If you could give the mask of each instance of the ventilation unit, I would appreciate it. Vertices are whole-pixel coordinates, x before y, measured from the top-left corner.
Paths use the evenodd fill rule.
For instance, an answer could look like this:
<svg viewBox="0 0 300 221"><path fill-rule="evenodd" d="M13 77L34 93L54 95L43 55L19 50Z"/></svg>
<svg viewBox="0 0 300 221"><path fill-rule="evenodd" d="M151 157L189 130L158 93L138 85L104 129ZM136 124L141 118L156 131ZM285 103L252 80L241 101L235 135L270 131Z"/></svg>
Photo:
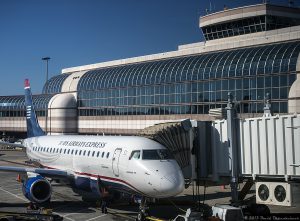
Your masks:
<svg viewBox="0 0 300 221"><path fill-rule="evenodd" d="M257 182L256 185L256 202L260 204L266 204L284 206L293 206L297 203L300 202L300 184L296 183L276 182Z"/></svg>
<svg viewBox="0 0 300 221"><path fill-rule="evenodd" d="M271 196L270 187L270 183L266 182L257 182L256 185L256 202L260 204L271 204Z"/></svg>

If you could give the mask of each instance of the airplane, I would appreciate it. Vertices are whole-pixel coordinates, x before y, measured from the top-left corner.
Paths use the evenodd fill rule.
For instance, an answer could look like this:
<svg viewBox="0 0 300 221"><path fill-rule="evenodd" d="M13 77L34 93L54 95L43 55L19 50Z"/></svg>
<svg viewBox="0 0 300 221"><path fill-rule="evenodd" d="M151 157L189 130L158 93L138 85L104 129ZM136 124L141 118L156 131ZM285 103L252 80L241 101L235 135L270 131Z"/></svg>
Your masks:
<svg viewBox="0 0 300 221"><path fill-rule="evenodd" d="M30 202L39 203L50 202L52 190L51 181L53 180L70 186L74 192L79 194L85 199L91 199L100 200L108 193L111 197L116 197L122 193L140 196L141 198L137 220L143 220L148 212L147 199L154 198L166 198L177 195L184 190L184 179L179 165L164 146L152 140L143 137L133 136L103 136L81 135L48 135L40 128L34 108L29 80L25 79L25 94L26 117L27 131L27 137L22 144L16 144L16 146L25 148L28 159L40 167L25 167L0 166L0 171L15 172L21 176L23 194Z"/></svg>

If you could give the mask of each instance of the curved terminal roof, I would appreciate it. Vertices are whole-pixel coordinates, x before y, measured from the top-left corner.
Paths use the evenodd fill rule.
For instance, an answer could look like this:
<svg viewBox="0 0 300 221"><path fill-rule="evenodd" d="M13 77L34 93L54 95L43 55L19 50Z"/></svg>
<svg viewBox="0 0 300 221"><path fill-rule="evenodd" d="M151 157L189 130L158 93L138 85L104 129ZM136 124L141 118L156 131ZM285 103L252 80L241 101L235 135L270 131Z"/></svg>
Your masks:
<svg viewBox="0 0 300 221"><path fill-rule="evenodd" d="M0 96L0 111L5 110L25 110L25 99L24 95L20 95L18 96ZM33 95L33 101L35 108L35 110L45 110L47 107L48 109L48 104L53 95L47 95L43 94L41 95Z"/></svg>
<svg viewBox="0 0 300 221"><path fill-rule="evenodd" d="M89 71L80 78L77 91L88 90L98 90L110 88L163 84L190 81L197 81L222 78L241 77L278 73L284 73L296 70L296 64L300 49L300 42L294 42L292 43L277 44L257 47L250 47L245 49L241 49L196 55L178 58L127 65L117 67L105 68Z"/></svg>
<svg viewBox="0 0 300 221"><path fill-rule="evenodd" d="M58 75L51 78L47 81L43 88L43 94L49 94L60 93L62 88L62 86L65 80L69 75L70 74L60 74L62 75Z"/></svg>
<svg viewBox="0 0 300 221"><path fill-rule="evenodd" d="M86 72L80 79L77 87L78 95L78 105L81 115L124 115L133 113L140 114L155 114L207 114L209 109L226 106L228 92L232 92L236 99L242 103L241 113L255 113L263 111L262 103L267 92L271 95L273 109L275 113L287 113L287 106L288 94L290 87L296 78L296 67L300 49L300 41L260 46L180 57L168 59L98 69ZM96 111L83 109L100 109Z"/></svg>

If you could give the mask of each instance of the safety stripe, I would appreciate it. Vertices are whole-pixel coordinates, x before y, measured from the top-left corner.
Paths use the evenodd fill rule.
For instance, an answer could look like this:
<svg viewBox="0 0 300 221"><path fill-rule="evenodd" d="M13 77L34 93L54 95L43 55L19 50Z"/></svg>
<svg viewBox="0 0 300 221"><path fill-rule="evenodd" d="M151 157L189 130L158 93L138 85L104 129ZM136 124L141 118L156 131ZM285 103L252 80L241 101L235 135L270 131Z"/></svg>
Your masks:
<svg viewBox="0 0 300 221"><path fill-rule="evenodd" d="M145 194L129 183L121 179L110 177L98 175L88 173L73 171L74 173L78 175L91 177L96 178L105 179L117 184L123 183L124 184L135 190L137 192L143 195L148 195L146 194ZM60 169L47 166L41 165L44 167L50 169L55 169L60 170ZM119 183L116 182L121 182Z"/></svg>

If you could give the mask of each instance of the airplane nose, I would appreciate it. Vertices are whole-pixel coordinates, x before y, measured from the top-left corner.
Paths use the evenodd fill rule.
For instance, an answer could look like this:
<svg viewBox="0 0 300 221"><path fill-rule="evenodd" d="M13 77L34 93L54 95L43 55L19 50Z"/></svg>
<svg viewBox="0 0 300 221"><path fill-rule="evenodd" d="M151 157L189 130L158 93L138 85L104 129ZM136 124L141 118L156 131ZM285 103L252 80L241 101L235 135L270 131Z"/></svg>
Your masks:
<svg viewBox="0 0 300 221"><path fill-rule="evenodd" d="M164 197L168 197L177 195L183 191L184 189L184 179L182 174L181 171L180 172L176 172L171 174L169 174L161 178L160 187L161 192L163 193Z"/></svg>

